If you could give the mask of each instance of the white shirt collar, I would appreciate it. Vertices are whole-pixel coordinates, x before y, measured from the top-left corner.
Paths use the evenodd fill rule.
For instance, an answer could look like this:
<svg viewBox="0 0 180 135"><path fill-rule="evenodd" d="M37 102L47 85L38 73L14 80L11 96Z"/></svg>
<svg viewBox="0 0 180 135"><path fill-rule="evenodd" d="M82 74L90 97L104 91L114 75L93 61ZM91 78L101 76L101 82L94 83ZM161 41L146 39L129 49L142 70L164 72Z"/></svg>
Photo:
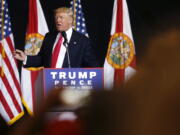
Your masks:
<svg viewBox="0 0 180 135"><path fill-rule="evenodd" d="M66 32L68 43L69 43L72 35L73 29L71 28L69 28Z"/></svg>

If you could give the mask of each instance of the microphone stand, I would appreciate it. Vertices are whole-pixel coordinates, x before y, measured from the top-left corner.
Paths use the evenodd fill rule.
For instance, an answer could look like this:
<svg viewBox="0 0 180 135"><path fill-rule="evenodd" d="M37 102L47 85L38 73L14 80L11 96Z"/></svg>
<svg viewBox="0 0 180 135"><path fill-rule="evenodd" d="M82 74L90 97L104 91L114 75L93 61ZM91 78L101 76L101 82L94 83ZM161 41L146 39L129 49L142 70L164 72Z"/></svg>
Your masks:
<svg viewBox="0 0 180 135"><path fill-rule="evenodd" d="M68 44L69 43L65 42L63 44L65 47L67 52L68 62L68 68L71 68L70 58L69 53Z"/></svg>
<svg viewBox="0 0 180 135"><path fill-rule="evenodd" d="M66 48L68 60L68 67L71 68L70 58L69 53L68 45L67 36L65 31L62 31L61 33L64 38L64 40L63 44Z"/></svg>

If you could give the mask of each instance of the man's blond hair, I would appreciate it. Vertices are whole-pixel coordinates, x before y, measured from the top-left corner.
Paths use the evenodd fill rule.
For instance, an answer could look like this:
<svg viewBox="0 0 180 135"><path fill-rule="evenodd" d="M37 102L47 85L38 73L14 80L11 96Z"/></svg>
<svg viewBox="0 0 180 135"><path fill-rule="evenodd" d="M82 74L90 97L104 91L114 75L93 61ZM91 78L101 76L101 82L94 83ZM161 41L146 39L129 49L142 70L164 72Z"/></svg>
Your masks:
<svg viewBox="0 0 180 135"><path fill-rule="evenodd" d="M54 14L59 13L67 13L73 20L73 12L71 8L63 7L59 8L58 8L54 10Z"/></svg>

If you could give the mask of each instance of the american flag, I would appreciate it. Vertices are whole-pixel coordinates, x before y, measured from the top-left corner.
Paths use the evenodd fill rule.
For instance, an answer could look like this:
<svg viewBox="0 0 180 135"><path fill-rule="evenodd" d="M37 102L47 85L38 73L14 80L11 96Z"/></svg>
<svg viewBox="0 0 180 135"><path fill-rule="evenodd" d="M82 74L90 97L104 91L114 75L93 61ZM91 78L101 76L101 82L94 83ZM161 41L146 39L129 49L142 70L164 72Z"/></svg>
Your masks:
<svg viewBox="0 0 180 135"><path fill-rule="evenodd" d="M13 36L11 28L11 24L9 14L7 1L5 0L1 0L0 3L0 31L1 29L0 36L0 114L9 125L13 123L18 119L24 114L22 105L21 100L21 91L20 86L19 75L17 65L15 60L12 54L14 50L14 45Z"/></svg>
<svg viewBox="0 0 180 135"><path fill-rule="evenodd" d="M70 2L74 15L74 19L73 26L75 30L87 36L88 38L88 34L86 28L84 14L82 9L81 0L73 0Z"/></svg>

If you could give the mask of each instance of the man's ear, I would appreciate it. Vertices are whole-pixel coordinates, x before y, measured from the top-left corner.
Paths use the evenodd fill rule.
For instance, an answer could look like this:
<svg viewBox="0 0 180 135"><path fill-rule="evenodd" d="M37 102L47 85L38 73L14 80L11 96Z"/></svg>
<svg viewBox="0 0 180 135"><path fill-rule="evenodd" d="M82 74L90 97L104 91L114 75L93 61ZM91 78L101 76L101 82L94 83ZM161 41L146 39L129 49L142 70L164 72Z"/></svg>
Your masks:
<svg viewBox="0 0 180 135"><path fill-rule="evenodd" d="M70 24L73 25L73 18L70 18L69 21Z"/></svg>

